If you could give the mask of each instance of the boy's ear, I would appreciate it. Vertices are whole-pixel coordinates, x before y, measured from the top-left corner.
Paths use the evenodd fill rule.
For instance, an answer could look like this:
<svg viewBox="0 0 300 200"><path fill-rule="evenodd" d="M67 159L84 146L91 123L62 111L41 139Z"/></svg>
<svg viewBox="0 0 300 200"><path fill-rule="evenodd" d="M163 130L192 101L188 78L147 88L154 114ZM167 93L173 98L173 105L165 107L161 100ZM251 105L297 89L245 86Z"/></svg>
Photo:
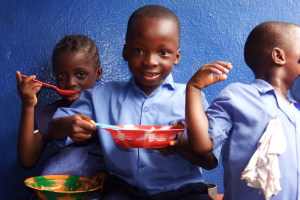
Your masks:
<svg viewBox="0 0 300 200"><path fill-rule="evenodd" d="M179 50L177 51L175 60L174 65L176 65L180 62L181 56L180 52L181 54L181 49L177 49Z"/></svg>
<svg viewBox="0 0 300 200"><path fill-rule="evenodd" d="M128 53L127 46L126 43L123 47L122 55L125 61L128 61Z"/></svg>
<svg viewBox="0 0 300 200"><path fill-rule="evenodd" d="M100 79L102 75L102 68L100 65L98 69L97 67L96 76L96 80L100 80Z"/></svg>
<svg viewBox="0 0 300 200"><path fill-rule="evenodd" d="M279 65L284 65L286 62L286 56L284 50L281 49L277 47L275 47L274 49L273 47L272 54L272 58L275 63Z"/></svg>

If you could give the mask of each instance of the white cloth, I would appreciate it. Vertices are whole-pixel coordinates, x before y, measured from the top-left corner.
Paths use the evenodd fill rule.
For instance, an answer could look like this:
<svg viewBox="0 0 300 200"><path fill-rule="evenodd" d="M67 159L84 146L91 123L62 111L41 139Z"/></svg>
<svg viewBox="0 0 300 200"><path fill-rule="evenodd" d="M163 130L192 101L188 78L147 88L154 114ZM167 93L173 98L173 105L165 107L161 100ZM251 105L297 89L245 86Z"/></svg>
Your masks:
<svg viewBox="0 0 300 200"><path fill-rule="evenodd" d="M270 199L272 195L276 195L281 189L280 182L279 180L281 176L279 167L278 156L284 152L286 148L286 141L284 132L279 118L275 118L270 121L264 133L259 141L259 145L257 149L251 158L248 164L242 173L241 179L246 181L248 186L255 188L258 188L262 190L266 200Z"/></svg>

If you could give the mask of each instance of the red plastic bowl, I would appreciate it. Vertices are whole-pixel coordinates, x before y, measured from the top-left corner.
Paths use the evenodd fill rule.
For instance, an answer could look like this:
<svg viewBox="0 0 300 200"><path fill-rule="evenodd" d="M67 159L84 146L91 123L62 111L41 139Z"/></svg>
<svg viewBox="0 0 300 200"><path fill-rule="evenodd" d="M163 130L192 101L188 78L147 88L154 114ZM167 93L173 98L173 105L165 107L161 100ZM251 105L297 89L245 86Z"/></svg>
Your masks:
<svg viewBox="0 0 300 200"><path fill-rule="evenodd" d="M119 129L103 128L110 132L115 142L119 145L123 147L130 148L164 148L169 146L170 142L175 139L177 133L184 130L184 128L175 128L171 126L152 126L132 125L115 125L123 129Z"/></svg>

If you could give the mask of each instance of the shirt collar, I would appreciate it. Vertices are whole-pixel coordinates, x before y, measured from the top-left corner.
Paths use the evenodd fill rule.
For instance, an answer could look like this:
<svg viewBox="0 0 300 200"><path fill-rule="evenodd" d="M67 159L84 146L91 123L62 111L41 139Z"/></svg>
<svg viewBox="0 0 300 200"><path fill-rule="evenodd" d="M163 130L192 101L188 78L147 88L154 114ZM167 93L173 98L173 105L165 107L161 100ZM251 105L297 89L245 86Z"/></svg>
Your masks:
<svg viewBox="0 0 300 200"><path fill-rule="evenodd" d="M255 79L252 83L253 86L261 93L266 93L270 91L274 91L275 94L274 88L267 82L261 79Z"/></svg>
<svg viewBox="0 0 300 200"><path fill-rule="evenodd" d="M255 79L252 84L260 93L266 93L270 91L273 93L276 100L277 105L279 109L281 109L284 114L289 118L292 123L295 123L295 117L291 111L290 113L291 108L290 104L289 104L281 97L277 94L276 93L273 87L267 82L261 79Z"/></svg>
<svg viewBox="0 0 300 200"><path fill-rule="evenodd" d="M293 103L295 107L299 110L300 110L300 103L296 102Z"/></svg>
<svg viewBox="0 0 300 200"><path fill-rule="evenodd" d="M166 78L163 83L162 86L166 87L170 87L171 89L175 89L174 81L171 72Z"/></svg>

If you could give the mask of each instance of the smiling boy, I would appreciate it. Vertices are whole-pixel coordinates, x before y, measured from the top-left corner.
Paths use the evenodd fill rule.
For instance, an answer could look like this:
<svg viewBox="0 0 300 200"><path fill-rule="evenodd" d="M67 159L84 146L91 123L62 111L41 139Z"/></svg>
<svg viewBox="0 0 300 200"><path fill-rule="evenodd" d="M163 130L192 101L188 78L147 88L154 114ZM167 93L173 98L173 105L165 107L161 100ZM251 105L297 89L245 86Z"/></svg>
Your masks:
<svg viewBox="0 0 300 200"><path fill-rule="evenodd" d="M78 100L69 108L60 109L55 115L50 128L53 135L58 139L70 138L74 141L82 141L90 138L96 127L91 123L91 119L100 123L124 125L128 124L139 125L170 125L185 119L185 84L174 83L171 73L173 66L179 63L180 59L179 41L180 37L180 26L177 16L170 10L161 6L152 5L139 8L130 17L127 28L126 41L123 51L123 56L126 61L133 76L128 82L113 82L98 86L83 93ZM214 157L197 157L191 152L187 140L184 136L171 154L166 154L155 149L125 148L116 145L111 136L105 130L98 130L104 161L110 175L107 179L103 191L102 199L108 200L117 199L171 199L211 199L207 193L207 186L203 183L202 170L197 165L210 169L215 167Z"/></svg>

